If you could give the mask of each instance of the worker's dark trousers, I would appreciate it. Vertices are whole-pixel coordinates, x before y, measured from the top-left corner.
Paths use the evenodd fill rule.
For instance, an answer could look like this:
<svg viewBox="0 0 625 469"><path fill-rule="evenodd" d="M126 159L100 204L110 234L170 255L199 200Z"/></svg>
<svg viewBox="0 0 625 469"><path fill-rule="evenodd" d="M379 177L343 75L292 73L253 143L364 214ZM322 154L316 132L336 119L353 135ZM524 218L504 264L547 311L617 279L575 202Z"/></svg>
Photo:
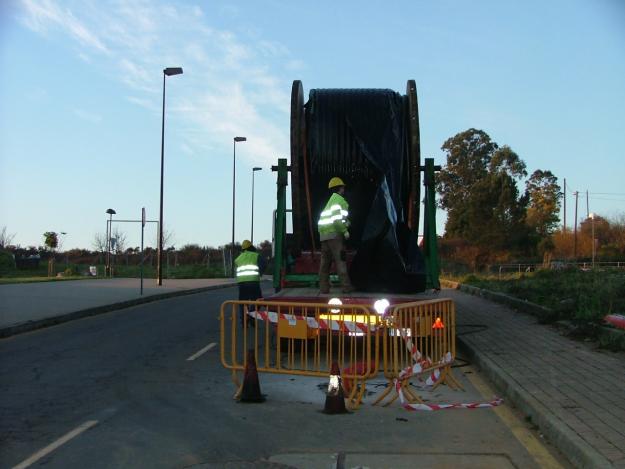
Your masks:
<svg viewBox="0 0 625 469"><path fill-rule="evenodd" d="M351 284L348 276L345 258L345 253L343 245L343 238L340 234L337 238L326 240L321 242L321 258L319 276L319 285L321 292L328 292L330 285L329 281L330 269L333 259L344 291L347 292L352 290Z"/></svg>
<svg viewBox="0 0 625 469"><path fill-rule="evenodd" d="M244 301L254 301L262 297L262 293L259 281L252 281L248 282L244 282L238 283L239 293L239 300ZM243 324L244 316L244 307L240 305L239 312L241 324ZM248 317L248 325L254 325L254 321ZM249 311L254 311L255 307L253 305L249 307Z"/></svg>

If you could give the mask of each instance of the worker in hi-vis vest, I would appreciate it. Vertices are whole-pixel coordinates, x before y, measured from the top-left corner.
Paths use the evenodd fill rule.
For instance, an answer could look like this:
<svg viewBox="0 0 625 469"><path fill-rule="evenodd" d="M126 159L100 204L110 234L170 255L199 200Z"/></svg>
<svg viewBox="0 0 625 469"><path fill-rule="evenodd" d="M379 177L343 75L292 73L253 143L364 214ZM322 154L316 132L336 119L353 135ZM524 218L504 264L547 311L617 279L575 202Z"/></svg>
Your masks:
<svg viewBox="0 0 625 469"><path fill-rule="evenodd" d="M240 255L234 261L235 266L236 278L239 290L239 300L248 301L254 301L262 297L260 282L261 276L264 269L264 261L255 248L249 240L244 240L241 245L242 251ZM241 321L243 321L243 308L240 308L241 314ZM251 311L256 309L250 306ZM254 320L249 323L254 325Z"/></svg>
<svg viewBox="0 0 625 469"><path fill-rule="evenodd" d="M349 228L348 212L349 206L344 197L345 183L338 177L333 177L329 182L328 187L333 193L322 211L318 223L318 228L321 244L321 258L319 274L319 285L321 293L329 293L330 286L329 277L332 260L334 260L344 294L353 291L347 272L346 261L346 256L344 248L344 241L349 239Z"/></svg>

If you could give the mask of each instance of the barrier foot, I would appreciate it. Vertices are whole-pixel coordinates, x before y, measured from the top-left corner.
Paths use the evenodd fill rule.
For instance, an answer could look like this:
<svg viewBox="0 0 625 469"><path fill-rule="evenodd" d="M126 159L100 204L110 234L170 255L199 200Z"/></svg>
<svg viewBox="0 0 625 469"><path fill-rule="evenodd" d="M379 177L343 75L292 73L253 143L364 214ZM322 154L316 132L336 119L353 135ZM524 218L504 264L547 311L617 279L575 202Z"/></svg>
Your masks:
<svg viewBox="0 0 625 469"><path fill-rule="evenodd" d="M362 402L363 397L366 389L366 381L364 380L360 383L354 379L354 383L353 388L348 398L348 406L350 410L357 410Z"/></svg>
<svg viewBox="0 0 625 469"><path fill-rule="evenodd" d="M406 400L410 403L423 403L423 401L418 394L417 394L412 390L410 385L409 380L403 381L401 386L405 397L406 395Z"/></svg>
<svg viewBox="0 0 625 469"><path fill-rule="evenodd" d="M231 375L232 380L237 390L236 390L234 396L233 394L233 399L237 400L241 397L240 396L242 389L242 384L239 380L237 375L237 371L233 369Z"/></svg>
<svg viewBox="0 0 625 469"><path fill-rule="evenodd" d="M465 391L463 387L455 377L450 369L446 374L446 378L448 378L450 382L449 384L454 390L458 390Z"/></svg>
<svg viewBox="0 0 625 469"><path fill-rule="evenodd" d="M390 380L385 389L375 400L372 404L373 405L377 405L381 403L393 390L394 386L392 380L391 382Z"/></svg>

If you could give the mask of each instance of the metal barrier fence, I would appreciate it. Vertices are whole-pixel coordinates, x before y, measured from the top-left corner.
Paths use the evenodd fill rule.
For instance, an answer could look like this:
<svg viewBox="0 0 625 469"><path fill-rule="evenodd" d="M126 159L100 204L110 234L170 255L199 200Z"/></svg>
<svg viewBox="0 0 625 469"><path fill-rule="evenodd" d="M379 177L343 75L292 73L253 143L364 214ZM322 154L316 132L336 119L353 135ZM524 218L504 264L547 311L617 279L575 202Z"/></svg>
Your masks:
<svg viewBox="0 0 625 469"><path fill-rule="evenodd" d="M455 389L462 389L451 373L451 365L456 355L456 329L455 306L452 300L447 299L434 300L402 304L394 307L387 312L387 333L383 335L382 347L383 351L382 370L388 382L386 389L375 401L374 405L382 402L391 392L395 391L392 399L384 405L389 405L399 396L399 386L409 402L423 402L410 387L411 378L415 381L421 379L427 385L435 387L444 383Z"/></svg>
<svg viewBox="0 0 625 469"><path fill-rule="evenodd" d="M224 367L232 371L232 380L238 388L236 398L242 389L236 373L245 370L248 350L253 350L258 372L321 377L329 377L333 360L337 362L342 371L343 380L353 383L348 396L348 406L358 408L364 394L367 378L377 375L379 364L379 340L381 321L379 316L363 305L328 305L318 304L256 301L228 301L222 304L220 315L221 327L221 360Z"/></svg>
<svg viewBox="0 0 625 469"><path fill-rule="evenodd" d="M258 372L328 378L334 361L339 365L348 400L348 406L354 409L359 406L365 393L366 381L382 371L388 382L387 388L373 404L381 402L393 390L396 394L387 406L398 397L398 383L409 402L422 402L416 393L410 389L410 378L426 376L426 383L435 386L444 383L453 388L462 389L451 373L451 364L456 355L455 342L456 335L455 306L449 298L396 305L389 308L384 316L380 316L365 305L330 305L315 303L299 303L256 301L227 301L222 304L220 315L221 331L220 349L222 365L232 371L232 380L237 387L236 398L240 393L242 385L236 373L245 371L248 349L253 351Z"/></svg>

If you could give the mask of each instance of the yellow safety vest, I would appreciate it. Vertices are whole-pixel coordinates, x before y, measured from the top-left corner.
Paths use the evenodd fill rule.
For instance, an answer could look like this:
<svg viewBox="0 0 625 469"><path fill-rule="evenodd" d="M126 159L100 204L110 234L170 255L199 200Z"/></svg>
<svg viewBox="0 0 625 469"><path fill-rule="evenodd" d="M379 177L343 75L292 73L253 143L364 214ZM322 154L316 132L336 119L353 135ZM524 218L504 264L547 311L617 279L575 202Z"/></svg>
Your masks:
<svg viewBox="0 0 625 469"><path fill-rule="evenodd" d="M260 274L258 264L259 253L251 251L243 251L235 260L236 276L237 283L256 281L260 281Z"/></svg>

